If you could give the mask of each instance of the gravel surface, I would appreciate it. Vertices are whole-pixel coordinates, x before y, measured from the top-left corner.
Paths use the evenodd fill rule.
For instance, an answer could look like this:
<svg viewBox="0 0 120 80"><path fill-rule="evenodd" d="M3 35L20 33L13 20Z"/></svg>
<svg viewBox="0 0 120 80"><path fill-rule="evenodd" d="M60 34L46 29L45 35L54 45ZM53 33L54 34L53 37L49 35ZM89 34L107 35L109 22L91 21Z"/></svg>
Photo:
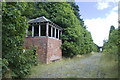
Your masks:
<svg viewBox="0 0 120 80"><path fill-rule="evenodd" d="M84 58L79 58L77 57L76 59L64 60L64 61L62 60L54 63L48 64L41 64L32 68L32 74L28 77L35 78L104 78L106 74L100 67L101 67L101 53L96 53L94 54Z"/></svg>

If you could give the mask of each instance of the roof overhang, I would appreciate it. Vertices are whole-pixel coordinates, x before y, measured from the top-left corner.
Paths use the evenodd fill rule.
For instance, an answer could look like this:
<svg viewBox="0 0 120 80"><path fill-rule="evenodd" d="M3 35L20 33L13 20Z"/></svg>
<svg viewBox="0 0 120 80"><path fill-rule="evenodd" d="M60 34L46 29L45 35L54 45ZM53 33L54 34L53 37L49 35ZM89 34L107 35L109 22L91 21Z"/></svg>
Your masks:
<svg viewBox="0 0 120 80"><path fill-rule="evenodd" d="M43 16L41 17L37 17L39 18L33 19L28 21L29 24L40 23L49 23L56 27L56 28L60 28L58 29L63 30L63 28L62 28L48 19Z"/></svg>

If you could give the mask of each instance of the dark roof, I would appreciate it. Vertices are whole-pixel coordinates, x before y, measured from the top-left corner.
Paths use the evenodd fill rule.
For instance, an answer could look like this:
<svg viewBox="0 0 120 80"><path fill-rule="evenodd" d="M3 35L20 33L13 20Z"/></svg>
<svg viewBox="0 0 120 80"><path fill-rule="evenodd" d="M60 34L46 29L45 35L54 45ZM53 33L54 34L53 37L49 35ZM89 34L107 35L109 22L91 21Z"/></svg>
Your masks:
<svg viewBox="0 0 120 80"><path fill-rule="evenodd" d="M35 19L29 20L28 23L32 23L41 22L52 22L43 16L41 17L39 17Z"/></svg>
<svg viewBox="0 0 120 80"><path fill-rule="evenodd" d="M51 21L43 16L41 17L37 17L39 18L29 20L28 23L37 23L40 22L38 23L46 22L50 22L51 23L62 30L64 30L62 28Z"/></svg>

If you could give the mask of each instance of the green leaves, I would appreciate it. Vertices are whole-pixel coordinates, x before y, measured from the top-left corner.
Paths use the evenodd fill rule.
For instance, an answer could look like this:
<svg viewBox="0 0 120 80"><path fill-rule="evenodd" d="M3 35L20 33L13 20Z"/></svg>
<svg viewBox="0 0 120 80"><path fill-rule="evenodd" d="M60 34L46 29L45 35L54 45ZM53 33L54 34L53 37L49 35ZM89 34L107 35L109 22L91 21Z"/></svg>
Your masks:
<svg viewBox="0 0 120 80"><path fill-rule="evenodd" d="M23 49L24 39L27 26L28 28L27 18L22 15L24 10L27 9L24 7L28 5L25 3L3 3L3 11L2 16L3 14L2 18L3 22L2 27L2 47L3 45L2 51L3 67L2 65L3 69L3 78L6 73L7 75L7 69L11 69L9 70L12 71L12 75L10 76L15 77L20 77L18 78L24 77L29 74L30 70L30 66L36 63L37 61L37 60L33 54L32 53L33 50L29 51L27 49L25 53L23 53Z"/></svg>
<svg viewBox="0 0 120 80"><path fill-rule="evenodd" d="M119 30L114 28L114 26L111 26L110 33L109 32L109 37L108 41L105 42L103 46L103 52L113 54L118 54L118 52L119 48L118 50L119 44Z"/></svg>
<svg viewBox="0 0 120 80"><path fill-rule="evenodd" d="M32 13L32 17L30 16L27 17L30 18L34 18L42 16L44 16L52 21L63 28L64 28L63 34L62 37L62 43L63 41L62 47L63 55L69 57L69 56L71 57L78 54L83 54L88 53L94 50L95 51L97 51L97 47L93 42L91 35L84 27L84 23L83 19L80 18L78 6L76 4L72 3L63 3L64 2L57 3L53 3L49 2L47 3L35 3L37 4L30 3L29 5L35 6L33 7L35 8L31 11L32 6L28 8L28 12L30 11ZM30 14L28 13L27 13L26 16ZM72 7L71 5L72 4Z"/></svg>

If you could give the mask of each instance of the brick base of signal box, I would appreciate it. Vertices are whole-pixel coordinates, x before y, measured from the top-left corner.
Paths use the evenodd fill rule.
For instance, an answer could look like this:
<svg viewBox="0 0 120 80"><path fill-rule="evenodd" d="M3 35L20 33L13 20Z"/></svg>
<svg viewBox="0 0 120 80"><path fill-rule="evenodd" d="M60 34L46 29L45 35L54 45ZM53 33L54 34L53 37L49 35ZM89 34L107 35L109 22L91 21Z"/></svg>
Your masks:
<svg viewBox="0 0 120 80"><path fill-rule="evenodd" d="M43 63L47 63L47 64L53 61L60 60L62 57L62 52L61 48L62 42L61 40L58 40L54 38L46 37L26 37L25 40L26 40L25 43L25 48L28 49L31 47L29 46L37 47L36 53L39 54L37 56L39 60L39 62Z"/></svg>

